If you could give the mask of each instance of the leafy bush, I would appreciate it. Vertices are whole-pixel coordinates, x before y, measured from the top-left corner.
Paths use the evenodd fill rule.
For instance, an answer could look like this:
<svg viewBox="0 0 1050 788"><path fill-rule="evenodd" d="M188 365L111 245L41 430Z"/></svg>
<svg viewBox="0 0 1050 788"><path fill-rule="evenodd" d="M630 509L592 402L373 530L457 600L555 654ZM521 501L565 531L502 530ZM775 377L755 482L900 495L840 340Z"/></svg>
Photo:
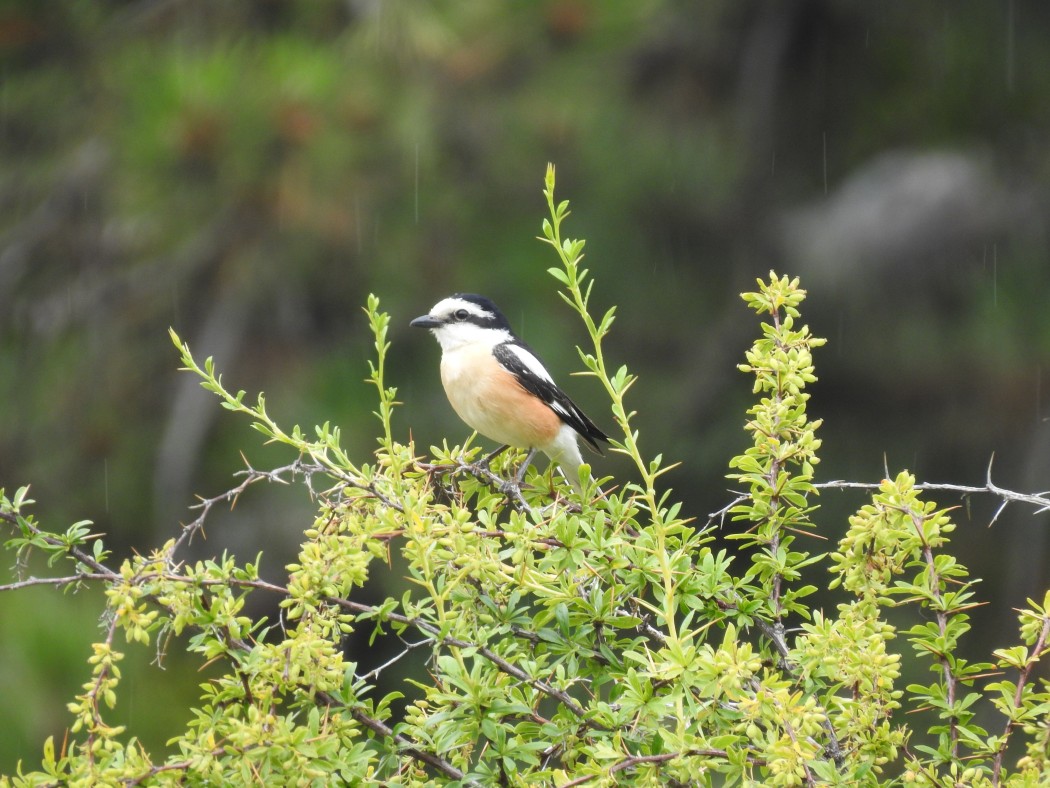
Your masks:
<svg viewBox="0 0 1050 788"><path fill-rule="evenodd" d="M741 369L754 377L755 402L745 427L752 444L729 464L742 493L702 526L685 515L659 478L671 466L643 451L626 398L634 379L625 367L612 369L602 350L615 310L595 319L589 310L593 281L581 264L584 242L561 236L569 204L555 202L553 167L544 189L551 213L542 233L561 263L549 271L563 286L562 297L584 322L592 344L580 359L608 395L616 428L612 448L634 462L635 480L586 479L582 501L553 475L532 473L523 491L509 490L499 477L524 455L512 452L493 472L475 462L477 448L431 447L428 457L394 437L395 390L385 378L389 317L370 296L366 309L376 343L369 376L378 393L379 447L369 462L355 462L342 451L337 427L285 430L268 415L262 395L252 404L226 388L209 358L201 365L173 332L183 363L227 409L246 416L269 441L289 447L291 463L269 471L247 470L239 486L202 504L199 517L163 546L113 566L101 537L82 521L62 532L45 530L30 513L26 487L0 502L20 567L29 551L45 553L51 565L71 561L71 574L24 578L1 588L105 586L104 636L91 647L89 679L68 706L74 720L62 745L48 739L40 768L3 779L3 785L183 784L420 784L447 780L470 785L914 784L925 785L1038 785L1050 780L1050 692L1032 676L1050 636L1050 596L1020 611L1020 643L992 651L988 663L969 663L957 654L975 598L973 580L949 551L950 514L925 499L907 471L882 482L831 553L812 553L820 422L809 419L807 385L815 380L811 351L824 343L800 323L799 281L773 274L743 299L765 322ZM258 482L296 479L319 506L283 586L261 579L257 564L226 556L190 564L179 557L215 505L235 500ZM106 723L121 685L121 639L134 648L150 646L184 633L190 651L223 670L205 685L186 730L172 739L172 754L156 761L128 730ZM379 698L374 683L394 660L364 675L342 646L347 634L363 628L375 639L403 637L403 650L427 653L427 676ZM399 552L414 590L372 605L354 597L366 580L389 572L391 551ZM247 616L244 605L250 594L274 595L282 610L278 622ZM811 607L811 594L828 584L842 595L833 614ZM930 682L899 686L904 659L930 667ZM885 617L890 608L914 608L920 622L900 633ZM974 722L977 708L991 705L999 714L999 729L990 733ZM937 721L930 731L912 729L908 713L932 710ZM712 544L720 525L741 545L733 554ZM391 709L403 697L409 702L399 719Z"/></svg>

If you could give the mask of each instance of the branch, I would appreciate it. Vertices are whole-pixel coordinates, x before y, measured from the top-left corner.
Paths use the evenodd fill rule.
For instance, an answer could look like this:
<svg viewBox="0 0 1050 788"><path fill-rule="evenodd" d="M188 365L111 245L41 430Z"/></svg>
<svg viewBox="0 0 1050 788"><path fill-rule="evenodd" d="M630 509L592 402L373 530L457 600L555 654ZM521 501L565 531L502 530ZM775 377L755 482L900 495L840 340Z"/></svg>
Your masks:
<svg viewBox="0 0 1050 788"><path fill-rule="evenodd" d="M0 512L0 519L18 527L26 526L33 535L42 538L48 545L63 547L68 554L73 556L81 563L89 567L99 574L104 575L109 579L118 575L89 554L74 546L70 546L63 540L48 532L43 531L24 520L20 523L17 516L8 512Z"/></svg>
<svg viewBox="0 0 1050 788"><path fill-rule="evenodd" d="M386 662L369 672L357 677L359 680L366 681L380 678L382 671L399 661L415 649L432 641L428 639L424 639L413 643L409 643L402 640L405 645L404 649Z"/></svg>
<svg viewBox="0 0 1050 788"><path fill-rule="evenodd" d="M1024 691L1034 665L1041 657L1050 637L1050 616L1043 618L1043 624L1036 642L1029 652L1029 656L1023 669L1020 673L1013 701L1013 706L1015 710L1021 707ZM1014 719L1008 719L1002 735L1000 744L994 759L992 781L995 786L1000 785L1000 778L1002 767L1002 762L1006 754L1011 732L1018 722Z"/></svg>
<svg viewBox="0 0 1050 788"><path fill-rule="evenodd" d="M694 757L728 758L730 754L725 750L710 748L705 748L658 754L630 756L614 764L608 769L607 774L610 775L646 764L658 764L684 757ZM562 784L557 788L573 788L599 778L599 775L585 775ZM749 755L745 758L751 766L766 766L766 760Z"/></svg>
<svg viewBox="0 0 1050 788"><path fill-rule="evenodd" d="M732 509L750 498L750 494L744 493L735 493L735 497L731 501L721 508L709 514L707 525L709 527L713 525L716 520L718 521L719 529L725 525L725 518Z"/></svg>
<svg viewBox="0 0 1050 788"><path fill-rule="evenodd" d="M133 778L124 778L121 783L129 788L139 785L153 777L164 772L177 771L190 772L194 765L194 761L190 759L180 760L152 766L145 772ZM218 758L227 751L227 747L220 747L213 750L208 754L213 758Z"/></svg>
<svg viewBox="0 0 1050 788"><path fill-rule="evenodd" d="M530 675L486 647L456 638L441 635L440 628L428 622L392 612L384 613L387 620L403 624L435 637L435 641L445 646L474 650L503 672L528 684L540 692L559 701L589 727L598 730L610 730L605 726L587 717L587 712L569 694L552 686L546 682ZM221 495L204 501L200 505L204 510L198 520L183 529L183 537L187 538L194 528L199 528L211 507L220 501L233 500L249 485L263 478L284 482L276 475L285 471L302 472L302 467L298 462L269 472L261 472L251 469L241 472L248 476L243 483ZM77 548L71 548L71 552L82 562L95 569L95 573L52 579L36 578L0 587L0 591L35 585L60 585L82 579L117 580L120 576ZM202 586L221 585L259 589L288 596L288 589L262 580L192 580L172 572L162 576L169 581L198 584ZM340 598L332 598L331 602L359 614L378 616L380 611L373 606ZM30 525L32 532L53 544L60 544L58 540ZM150 572L135 577L139 583L158 577ZM0 512L7 521L17 522L15 516ZM176 546L181 543L181 539L176 541Z"/></svg>
<svg viewBox="0 0 1050 788"><path fill-rule="evenodd" d="M86 695L78 696L78 699L83 698L89 704L91 717L87 740L85 748L90 762L94 764L96 749L95 745L99 731L108 729L99 709L99 697L103 690L103 685L108 682L113 671L109 664L100 669L88 686L88 691ZM118 616L113 616L108 626L104 643L108 653L107 659L113 661L112 643L119 621ZM82 712L77 712L79 717Z"/></svg>
<svg viewBox="0 0 1050 788"><path fill-rule="evenodd" d="M114 571L105 573L83 573L70 576L53 578L44 578L32 577L9 584L0 585L0 593L33 586L46 585L59 586L93 580L116 580L119 576Z"/></svg>
<svg viewBox="0 0 1050 788"><path fill-rule="evenodd" d="M415 619L392 612L387 612L382 614L389 620L411 626L427 634L435 636L435 641L445 646L473 650L491 662L501 671L519 680L527 683L535 689L548 696L559 701L586 725L596 730L609 731L608 727L589 718L586 711L567 693L552 686L543 680L535 678L486 647L450 636L442 636L439 627L423 620ZM351 611L368 615L379 615L379 610L373 606L341 598L331 598L329 601Z"/></svg>
<svg viewBox="0 0 1050 788"><path fill-rule="evenodd" d="M307 486L313 496L311 480L315 474L325 474L341 482L344 487L361 490L390 508L403 512L403 506L379 492L375 484L357 479L332 467L323 465L317 462L307 463L300 457L293 462L281 467L268 471L256 470L245 460L247 468L237 472L233 475L247 477L240 484L212 498L202 499L190 508L202 510L200 515L192 522L183 526L183 532L168 551L168 563L174 565L174 554L184 544L192 540L193 536L203 528L205 521L211 510L216 504L229 502L232 508L241 494L251 485L262 480L282 484L288 484L281 474L290 474L293 478L300 475L305 478Z"/></svg>
<svg viewBox="0 0 1050 788"><path fill-rule="evenodd" d="M927 482L914 484L914 489L935 492L954 492L964 496L980 494L989 494L1002 499L1002 503L989 523L989 527L994 524L1009 503L1026 503L1036 507L1034 514L1050 511L1050 491L1038 493L1021 493L1000 487L991 481L989 465L989 475L984 486L974 486ZM816 489L853 490L879 491L882 483L854 482L841 480L813 483ZM725 518L732 509L750 498L749 494L735 493L735 497L729 503L708 515L708 525L712 525L717 521L721 528L725 523Z"/></svg>
<svg viewBox="0 0 1050 788"><path fill-rule="evenodd" d="M377 734L392 739L399 747L401 751L415 759L432 767L448 777L457 780L464 780L465 774L447 761L432 753L422 750L415 746L413 742L402 735L396 733L389 726L365 713L361 708L348 705L327 692L318 692L317 696L328 705L346 709L354 719ZM481 788L480 784L472 780L467 780L466 784L477 788Z"/></svg>
<svg viewBox="0 0 1050 788"><path fill-rule="evenodd" d="M194 535L203 528L205 521L213 506L222 502L229 502L232 508L241 494L251 485L263 479L283 484L288 483L279 475L286 472L294 473L302 472L309 477L315 471L314 467L304 472L300 459L290 464L270 471L257 471L249 465L246 470L238 471L233 475L246 477L242 483L212 498L204 499L190 508L202 510L200 515L192 522L183 526L182 533L168 551L168 564L174 566L174 555L183 544L191 542ZM315 470L321 470L318 465Z"/></svg>
<svg viewBox="0 0 1050 788"><path fill-rule="evenodd" d="M504 494L517 511L527 514L534 514L533 510L522 495L518 486L512 482L505 480L480 463L467 463L457 459L454 463L433 463L417 462L415 466L429 474L454 475L467 473Z"/></svg>
<svg viewBox="0 0 1050 788"><path fill-rule="evenodd" d="M994 455L988 465L985 484L981 486L972 486L943 483L916 483L913 488L920 490L954 492L964 496L976 494L990 494L999 498L1003 501L989 523L989 527L994 524L1008 504L1013 502L1026 503L1036 507L1034 514L1050 511L1050 491L1032 494L1015 492L998 486L992 481L991 474ZM881 487L879 483L848 482L839 480L814 484L817 489L852 489L877 490ZM710 517L717 516L718 511Z"/></svg>

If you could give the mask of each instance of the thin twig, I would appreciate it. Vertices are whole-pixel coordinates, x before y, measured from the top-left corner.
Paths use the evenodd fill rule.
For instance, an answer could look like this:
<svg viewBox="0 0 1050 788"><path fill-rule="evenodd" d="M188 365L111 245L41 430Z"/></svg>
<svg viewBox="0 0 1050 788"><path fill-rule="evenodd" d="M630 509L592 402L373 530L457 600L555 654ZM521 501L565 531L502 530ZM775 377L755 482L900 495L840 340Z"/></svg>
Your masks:
<svg viewBox="0 0 1050 788"><path fill-rule="evenodd" d="M606 774L610 775L646 764L659 764L680 758L691 757L728 758L730 754L725 750L710 748L700 748L689 750L655 754L651 755L639 755L627 757L610 766ZM562 784L557 788L574 788L600 778L601 775L585 775ZM766 766L765 760L754 756L749 755L745 757L750 766Z"/></svg>
<svg viewBox="0 0 1050 788"><path fill-rule="evenodd" d="M133 778L124 778L121 784L128 787L139 785L158 774L171 771L179 771L188 772L194 767L194 761L190 759L181 760L152 766L145 772ZM218 758L228 751L226 747L219 747L212 750L209 755L214 758ZM255 748L249 747L242 747L242 752Z"/></svg>
<svg viewBox="0 0 1050 788"><path fill-rule="evenodd" d="M102 690L102 686L108 678L112 670L108 666L101 669L90 685L87 695L83 697L90 703L91 719L92 726L89 730L85 748L90 762L94 763L96 731L107 727L99 709L99 696ZM108 652L112 645L119 619L114 615L108 626L104 642Z"/></svg>
<svg viewBox="0 0 1050 788"><path fill-rule="evenodd" d="M951 492L963 495L989 494L1001 498L1002 502L989 522L989 526L993 525L1007 506L1011 503L1026 503L1036 507L1034 514L1039 514L1050 510L1050 491L1035 493L1019 493L996 485L991 478L991 461L987 469L986 483L982 486L961 485L948 483L921 482L913 485L915 489L936 492ZM814 483L814 488L821 490L825 489L878 491L881 487L881 483L869 482L852 482L841 480ZM722 526L728 513L735 507L749 499L749 493L734 493L734 498L724 506L708 515L708 525L713 524L716 520Z"/></svg>
<svg viewBox="0 0 1050 788"><path fill-rule="evenodd" d="M115 580L119 575L113 571L106 573L83 573L70 576L50 578L44 578L32 577L8 584L0 585L0 593L28 587L43 585L59 586L93 580Z"/></svg>
<svg viewBox="0 0 1050 788"><path fill-rule="evenodd" d="M434 754L418 748L413 742L402 735L396 733L388 726L381 721L368 715L360 707L348 705L329 693L325 692L318 692L317 697L328 705L343 708L357 721L379 735L392 739L399 746L400 751L423 763L427 764L448 777L457 780L464 780L465 774L446 760ZM480 784L472 780L468 780L465 784L481 788Z"/></svg>
<svg viewBox="0 0 1050 788"><path fill-rule="evenodd" d="M67 542L60 538L33 526L29 525L30 532L42 539L49 545L63 547L69 555L73 556L76 560L92 569L97 573L109 576L118 575L89 554L75 546L69 546ZM0 519L15 525L19 524L17 516L7 512L0 512Z"/></svg>
<svg viewBox="0 0 1050 788"><path fill-rule="evenodd" d="M378 679L382 671L399 661L412 651L417 648L432 642L430 639L425 639L412 643L406 643L402 640L406 647L398 654L381 665L369 672L356 677L362 681L367 681L371 678Z"/></svg>
<svg viewBox="0 0 1050 788"><path fill-rule="evenodd" d="M468 463L458 459L453 463L431 463L417 462L416 467L429 473L456 475L466 472L504 494L517 511L528 514L534 514L533 510L521 493L519 486L515 483L504 479L480 463Z"/></svg>
<svg viewBox="0 0 1050 788"><path fill-rule="evenodd" d="M1022 703L1024 690L1033 668L1042 655L1050 637L1050 617L1044 617L1039 636L1029 652L1024 668L1020 672L1013 700L1013 709L1019 709ZM1009 718L1001 737L1000 745L994 759L992 781L995 786L1000 785L1001 779L1002 763L1006 753L1012 731L1017 724L1017 719Z"/></svg>
<svg viewBox="0 0 1050 788"><path fill-rule="evenodd" d="M725 518L733 508L741 504L749 499L750 495L746 493L734 493L735 497L731 501L721 508L709 514L707 526L712 526L716 519L721 529L725 524Z"/></svg>
<svg viewBox="0 0 1050 788"><path fill-rule="evenodd" d="M295 462L269 471L259 471L253 468L246 462L247 468L233 475L246 477L240 484L212 498L200 498L198 503L189 508L202 512L195 520L183 526L182 532L168 551L168 562L173 565L175 553L187 542L191 542L194 535L201 530L212 508L217 504L227 502L233 507L241 494L251 485L262 480L283 484L289 483L280 476L285 473L310 475L321 470L320 466L308 469L298 458Z"/></svg>
<svg viewBox="0 0 1050 788"><path fill-rule="evenodd" d="M534 677L506 660L487 647L447 635L442 636L439 627L423 620L412 618L391 612L383 613L387 619L411 626L425 633L436 636L436 641L445 646L473 650L495 665L501 671L528 684L544 694L560 702L589 727L597 730L608 731L608 727L589 718L586 711L567 693L554 687L542 680ZM376 615L379 611L376 607L342 598L331 598L331 602L345 609L368 615Z"/></svg>

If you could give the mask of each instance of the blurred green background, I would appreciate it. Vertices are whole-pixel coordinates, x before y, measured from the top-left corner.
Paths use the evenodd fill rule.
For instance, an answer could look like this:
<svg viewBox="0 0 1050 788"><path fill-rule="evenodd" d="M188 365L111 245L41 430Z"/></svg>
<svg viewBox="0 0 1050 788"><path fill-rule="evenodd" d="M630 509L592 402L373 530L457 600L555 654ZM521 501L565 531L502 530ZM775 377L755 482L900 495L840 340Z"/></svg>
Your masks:
<svg viewBox="0 0 1050 788"><path fill-rule="evenodd" d="M1050 487L1050 6L1043 2L859 4L842 0L573 0L515 3L382 0L6 0L0 17L0 487L31 484L38 517L53 529L90 517L120 556L160 544L194 516L187 505L233 486L242 457L261 469L288 462L177 369L167 330L172 325L200 356L214 355L231 389L265 390L272 415L286 424L338 423L352 455L365 459L374 446L373 394L363 382L372 342L360 306L375 291L393 317L389 383L399 386L398 436L424 447L468 435L440 393L434 340L406 324L446 293L471 290L492 297L580 404L604 427L613 423L594 381L570 378L584 334L544 272L556 259L539 241L544 165L558 165L558 195L574 203L568 234L587 238L596 309L620 308L607 355L642 376L632 394L645 449L683 463L668 481L701 520L728 501L727 460L743 448L750 383L736 368L757 327L737 295L770 269L803 277L806 321L830 343L818 353L811 413L824 419L821 478L872 481L907 466L923 480L981 484L993 452L997 484L1029 492ZM98 634L99 595L36 590L0 595L0 772L38 762L41 741L69 724L65 704L88 676L88 644ZM1012 609L1047 586L1050 518L1013 506L987 529L997 501L975 499L959 511L956 550L986 585L970 646L978 655L1016 636ZM231 550L246 561L264 549L263 574L279 581L313 509L302 489L256 488L232 511L214 516L195 557ZM207 678L172 645L160 671L140 648L130 652L119 713L156 753L183 728L195 684ZM862 496L828 491L817 519L833 539ZM611 457L595 470L624 477L630 469ZM8 553L0 584L16 576Z"/></svg>

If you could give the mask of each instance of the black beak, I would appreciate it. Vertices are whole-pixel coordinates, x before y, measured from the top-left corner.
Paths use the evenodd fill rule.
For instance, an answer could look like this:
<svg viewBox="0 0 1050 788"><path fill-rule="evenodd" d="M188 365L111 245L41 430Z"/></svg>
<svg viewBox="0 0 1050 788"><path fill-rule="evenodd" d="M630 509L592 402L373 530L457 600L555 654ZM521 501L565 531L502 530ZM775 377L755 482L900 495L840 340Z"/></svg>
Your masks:
<svg viewBox="0 0 1050 788"><path fill-rule="evenodd" d="M423 315L412 320L409 325L413 327L425 328L429 329L436 328L444 324L441 320L434 318L429 315Z"/></svg>

